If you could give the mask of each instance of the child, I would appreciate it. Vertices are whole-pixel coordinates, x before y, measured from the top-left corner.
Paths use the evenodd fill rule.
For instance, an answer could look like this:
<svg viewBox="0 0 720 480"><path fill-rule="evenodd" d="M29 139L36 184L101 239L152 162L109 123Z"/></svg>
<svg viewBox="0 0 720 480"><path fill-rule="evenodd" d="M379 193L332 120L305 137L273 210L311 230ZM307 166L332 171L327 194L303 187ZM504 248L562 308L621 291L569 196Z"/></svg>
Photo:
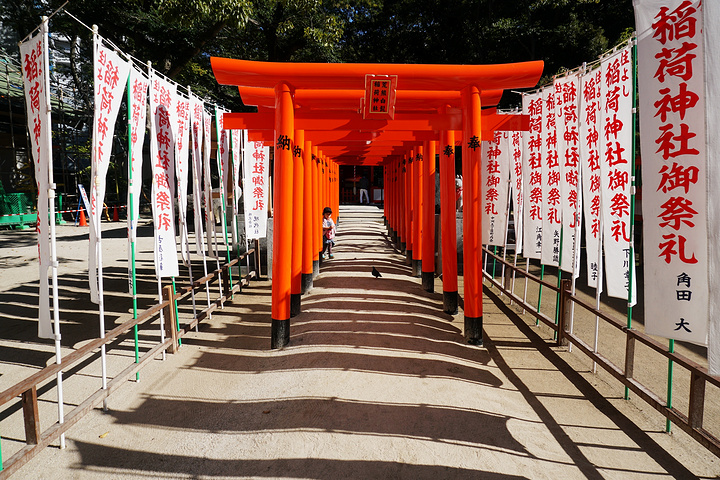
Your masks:
<svg viewBox="0 0 720 480"><path fill-rule="evenodd" d="M326 206L323 210L323 259L329 258L333 260L334 256L332 252L332 248L335 243L334 239L335 237L335 224L331 217L332 213L332 209ZM325 255L325 251L327 248L327 255Z"/></svg>

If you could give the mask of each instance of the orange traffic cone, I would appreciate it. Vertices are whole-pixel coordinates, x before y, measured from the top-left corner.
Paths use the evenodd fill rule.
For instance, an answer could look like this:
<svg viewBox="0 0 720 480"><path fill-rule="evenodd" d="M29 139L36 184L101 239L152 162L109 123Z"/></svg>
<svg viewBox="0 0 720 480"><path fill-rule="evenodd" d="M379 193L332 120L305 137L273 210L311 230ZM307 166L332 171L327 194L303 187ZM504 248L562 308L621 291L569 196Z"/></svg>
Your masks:
<svg viewBox="0 0 720 480"><path fill-rule="evenodd" d="M87 226L87 223L84 211L84 209L80 209L79 214L79 226L82 227Z"/></svg>
<svg viewBox="0 0 720 480"><path fill-rule="evenodd" d="M118 207L116 206L114 207L113 216L113 220L114 222L118 222L119 220L119 216Z"/></svg>

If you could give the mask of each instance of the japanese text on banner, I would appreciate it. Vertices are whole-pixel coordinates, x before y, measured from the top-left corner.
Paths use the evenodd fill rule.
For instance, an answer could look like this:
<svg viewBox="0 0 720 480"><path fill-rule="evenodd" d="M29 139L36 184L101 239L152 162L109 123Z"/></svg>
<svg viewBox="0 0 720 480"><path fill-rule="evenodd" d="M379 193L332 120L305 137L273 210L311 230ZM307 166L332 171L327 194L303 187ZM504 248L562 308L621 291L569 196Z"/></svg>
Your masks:
<svg viewBox="0 0 720 480"><path fill-rule="evenodd" d="M506 241L508 189L510 154L508 132L495 131L493 141L482 141L482 152L481 195L482 209L481 213L482 223L482 235L483 243L496 246L504 246Z"/></svg>
<svg viewBox="0 0 720 480"><path fill-rule="evenodd" d="M178 264L175 234L173 206L175 141L177 135L176 106L176 85L153 75L151 86L150 100L151 110L151 153L153 181L152 186L152 201L155 236L155 250L154 254L156 273L158 278L178 275Z"/></svg>
<svg viewBox="0 0 720 480"><path fill-rule="evenodd" d="M578 93L579 79L577 73L555 81L556 104L558 159L560 164L561 182L560 181L563 238L561 257L561 266L564 271L572 272L576 279L579 274L582 191L580 186L579 149L580 140L579 135L579 97Z"/></svg>
<svg viewBox="0 0 720 480"><path fill-rule="evenodd" d="M543 89L542 98L544 106L543 114L542 147L542 193L543 197L542 222L543 238L541 260L542 264L557 266L560 261L561 233L562 222L561 194L560 187L561 175L557 147L557 122L555 108L557 93L554 85Z"/></svg>
<svg viewBox="0 0 720 480"><path fill-rule="evenodd" d="M580 149L584 213L585 237L588 277L587 282L590 287L597 288L602 266L601 258L598 254L601 237L600 233L601 225L600 165L600 151L599 142L601 93L600 88L602 69L598 68L583 75L581 79L580 136L581 134ZM603 288L601 283L598 288Z"/></svg>
<svg viewBox="0 0 720 480"><path fill-rule="evenodd" d="M247 131L243 131L244 140L243 145L243 175L245 196L244 202L246 237L250 239L264 238L266 235L268 196L269 147L265 147L261 142L252 142L247 140Z"/></svg>
<svg viewBox="0 0 720 480"><path fill-rule="evenodd" d="M524 207L524 257L540 260L543 240L542 212L543 208L542 173L542 158L543 103L541 91L536 93L523 96L523 113L529 116L529 131L524 132L523 173L523 187L527 201Z"/></svg>
<svg viewBox="0 0 720 480"><path fill-rule="evenodd" d="M94 96L93 149L91 153L90 215L89 256L89 283L92 302L98 303L98 272L100 253L101 226L100 222L106 187L106 178L114 136L115 125L130 69L129 63L123 60L113 51L105 47L97 38L94 67Z"/></svg>
<svg viewBox="0 0 720 480"><path fill-rule="evenodd" d="M706 154L703 19L701 1L636 1L634 5L638 29L638 49L642 153L645 276L653 281L645 283L646 333L702 344L707 343L708 323L708 307Z"/></svg>
<svg viewBox="0 0 720 480"><path fill-rule="evenodd" d="M48 198L49 167L51 163L51 146L49 142L50 114L46 89L45 62L47 51L44 40L44 35L41 33L20 45L20 50L28 126L38 194L37 205L37 223L39 267L40 271L39 294L39 310L38 337L43 338L54 338L49 305L50 294L48 279L50 263L50 236L48 220L49 203Z"/></svg>
<svg viewBox="0 0 720 480"><path fill-rule="evenodd" d="M524 204L523 171L523 159L522 132L514 131L510 133L511 175L511 188L513 203L513 214L515 234L515 240L516 246L515 251L517 255L523 252Z"/></svg>
<svg viewBox="0 0 720 480"><path fill-rule="evenodd" d="M635 285L630 285L630 277L634 278L634 259L630 258L632 237L631 227L632 221L631 215L633 134L632 111L632 47L628 46L601 61L601 131L599 140L601 147L601 159L600 164L603 225L603 243L605 255L605 274L608 296L627 299L631 287L631 305L635 303Z"/></svg>

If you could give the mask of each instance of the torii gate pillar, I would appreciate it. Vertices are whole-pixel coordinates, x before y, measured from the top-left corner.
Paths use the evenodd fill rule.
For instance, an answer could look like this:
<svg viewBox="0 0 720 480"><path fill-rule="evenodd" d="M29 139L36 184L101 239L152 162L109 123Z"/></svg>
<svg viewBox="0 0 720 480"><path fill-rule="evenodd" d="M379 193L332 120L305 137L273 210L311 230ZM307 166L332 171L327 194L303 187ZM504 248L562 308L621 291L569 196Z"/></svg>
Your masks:
<svg viewBox="0 0 720 480"><path fill-rule="evenodd" d="M458 313L458 286L457 263L456 214L455 179L455 132L451 130L442 131L440 159L441 224L443 299L443 312L453 315Z"/></svg>
<svg viewBox="0 0 720 480"><path fill-rule="evenodd" d="M280 83L275 88L276 103L275 116L275 144L274 177L275 187L274 191L273 258L272 272L273 276L271 299L271 348L281 348L289 343L290 332L291 266L293 237L292 220L293 174L294 110L291 89L286 83Z"/></svg>
<svg viewBox="0 0 720 480"><path fill-rule="evenodd" d="M481 159L481 141L482 135L480 90L474 86L469 86L462 91L463 113L463 225L464 309L464 335L467 342L476 345L483 345L483 339L482 326L483 322L482 299L482 270L480 264L480 246L482 242L480 226L481 217L480 213L481 177L480 173Z"/></svg>

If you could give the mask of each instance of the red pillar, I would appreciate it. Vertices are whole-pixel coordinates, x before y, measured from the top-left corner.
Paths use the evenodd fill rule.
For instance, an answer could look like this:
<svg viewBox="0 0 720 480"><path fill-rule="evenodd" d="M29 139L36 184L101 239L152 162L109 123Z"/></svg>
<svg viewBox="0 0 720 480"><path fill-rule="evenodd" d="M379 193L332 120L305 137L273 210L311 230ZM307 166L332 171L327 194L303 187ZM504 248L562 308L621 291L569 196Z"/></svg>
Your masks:
<svg viewBox="0 0 720 480"><path fill-rule="evenodd" d="M302 278L302 268L304 217L304 170L303 161L304 131L297 128L294 132L293 161L293 185L292 208L293 216L291 278L291 303L290 316L293 317L299 314L301 310Z"/></svg>
<svg viewBox="0 0 720 480"><path fill-rule="evenodd" d="M462 92L463 110L463 191L464 197L463 204L464 300L464 335L468 343L479 345L483 344L482 321L482 272L480 266L480 246L482 242L480 228L480 193L481 189L480 178L481 152L480 144L482 136L481 125L481 109L480 92L475 86L465 88Z"/></svg>
<svg viewBox="0 0 720 480"><path fill-rule="evenodd" d="M314 220L312 190L313 192L312 141L305 140L303 150L303 177L304 181L303 210L302 260L302 276L301 274L302 293L306 293L313 288L313 260L314 256L313 239L313 224ZM295 143L299 143L297 137Z"/></svg>
<svg viewBox="0 0 720 480"><path fill-rule="evenodd" d="M442 132L440 148L440 183L441 205L441 224L443 299L443 312L453 315L458 313L458 295L456 221L455 178L455 132L451 130Z"/></svg>
<svg viewBox="0 0 720 480"><path fill-rule="evenodd" d="M404 190L403 207L405 219L404 225L405 224L404 230L405 238L406 262L409 266L412 262L413 239L412 232L412 201L413 193L412 170L412 157L415 153L411 150L409 153L409 157L405 160L404 171Z"/></svg>
<svg viewBox="0 0 720 480"><path fill-rule="evenodd" d="M394 188L394 196L393 200L395 207L395 225L396 239L395 239L397 248L402 252L404 248L403 240L404 241L403 229L404 221L404 213L402 207L402 197L404 190L404 178L403 176L404 162L403 158L396 161L394 178L393 182Z"/></svg>
<svg viewBox="0 0 720 480"><path fill-rule="evenodd" d="M423 289L429 292L434 292L435 256L435 188L436 166L435 158L437 141L427 141L425 144L424 158L422 163L423 175L423 179L422 226L422 283Z"/></svg>
<svg viewBox="0 0 720 480"><path fill-rule="evenodd" d="M291 283L292 238L293 163L294 112L291 89L286 83L280 83L275 88L275 130L274 197L273 250L271 309L271 348L281 348L289 343L290 335L290 305Z"/></svg>
<svg viewBox="0 0 720 480"><path fill-rule="evenodd" d="M422 197L423 183L422 178L423 147L417 146L414 152L415 156L412 164L413 176L412 180L413 184L413 202L412 206L413 210L412 220L413 224L413 248L412 275L415 277L421 277L422 246L421 242L422 232Z"/></svg>
<svg viewBox="0 0 720 480"><path fill-rule="evenodd" d="M319 164L318 147L312 146L312 169L313 175L312 179L313 183L313 210L311 216L313 224L313 275L316 276L319 272L320 251L322 250L322 211L320 195L320 187Z"/></svg>

